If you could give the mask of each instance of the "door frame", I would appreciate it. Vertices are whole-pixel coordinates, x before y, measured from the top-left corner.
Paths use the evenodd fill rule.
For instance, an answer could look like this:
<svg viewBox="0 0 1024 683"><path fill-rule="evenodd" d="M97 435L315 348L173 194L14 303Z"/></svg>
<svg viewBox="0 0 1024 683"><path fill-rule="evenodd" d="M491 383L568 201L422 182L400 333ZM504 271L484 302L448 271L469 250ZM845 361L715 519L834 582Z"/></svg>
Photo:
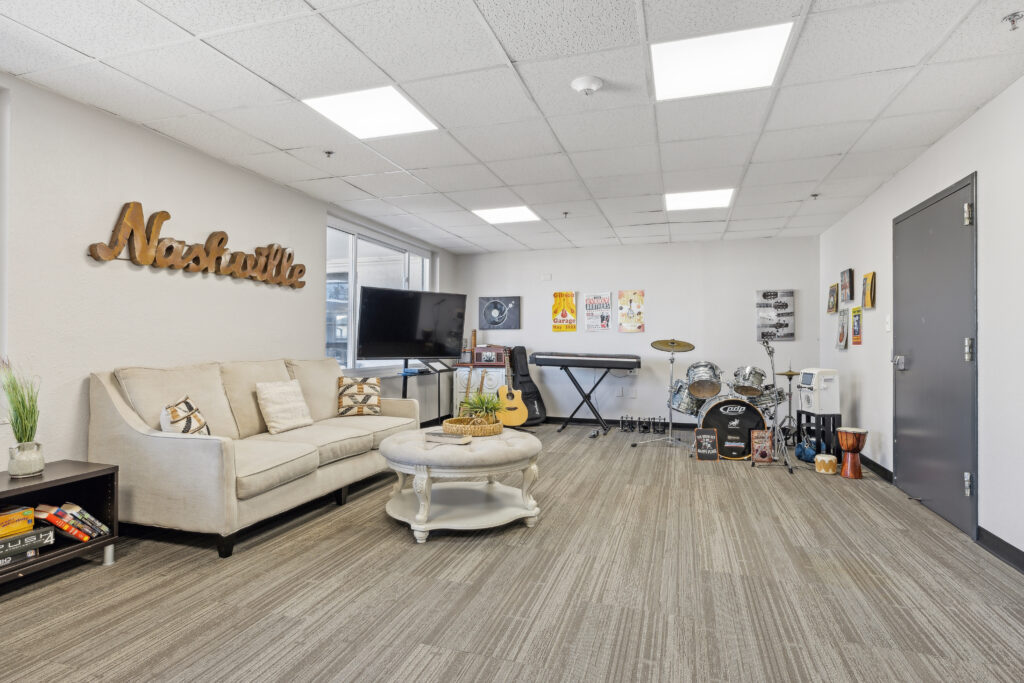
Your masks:
<svg viewBox="0 0 1024 683"><path fill-rule="evenodd" d="M970 199L973 209L973 223L971 233L973 297L971 297L973 304L974 329L972 335L975 341L971 391L972 393L971 440L973 444L970 455L970 464L972 476L971 517L969 536L976 541L978 537L978 500L980 488L978 478L978 418L979 414L978 369L978 233L979 227L977 193L977 170L894 218L892 239L893 243L892 256L893 280L895 284L896 262L896 230L899 223L966 187L970 188ZM893 391L893 484L898 485L900 462L897 452L897 428L896 373L899 372L893 364L892 370ZM896 344L896 305L893 297L893 347L890 355L897 353Z"/></svg>

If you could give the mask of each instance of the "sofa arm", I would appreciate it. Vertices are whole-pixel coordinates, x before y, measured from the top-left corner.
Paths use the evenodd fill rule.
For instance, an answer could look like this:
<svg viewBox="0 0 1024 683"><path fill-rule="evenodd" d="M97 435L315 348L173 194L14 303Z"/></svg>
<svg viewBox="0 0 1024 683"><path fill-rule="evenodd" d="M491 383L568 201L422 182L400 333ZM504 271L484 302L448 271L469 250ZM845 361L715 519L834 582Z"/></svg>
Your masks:
<svg viewBox="0 0 1024 683"><path fill-rule="evenodd" d="M387 416L412 418L418 427L420 423L418 401L415 399L381 398L381 402L382 414Z"/></svg>
<svg viewBox="0 0 1024 683"><path fill-rule="evenodd" d="M237 530L237 506L234 443L231 439L208 436L191 436L158 431L150 428L125 401L111 375L91 374L90 379L90 411L88 449L89 461L119 465L119 518L123 521L203 533L230 534Z"/></svg>

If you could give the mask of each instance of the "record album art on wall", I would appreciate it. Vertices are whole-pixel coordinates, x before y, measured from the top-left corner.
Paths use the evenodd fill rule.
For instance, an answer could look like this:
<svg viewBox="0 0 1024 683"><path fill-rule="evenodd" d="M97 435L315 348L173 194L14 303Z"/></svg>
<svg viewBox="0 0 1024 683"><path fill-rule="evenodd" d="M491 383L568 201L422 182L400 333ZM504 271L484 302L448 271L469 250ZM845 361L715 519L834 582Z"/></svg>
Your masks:
<svg viewBox="0 0 1024 683"><path fill-rule="evenodd" d="M840 298L841 302L848 302L853 301L854 297L853 282L854 270L851 268L842 271L840 278Z"/></svg>
<svg viewBox="0 0 1024 683"><path fill-rule="evenodd" d="M479 314L478 318L480 330L492 329L520 329L520 308L521 300L520 296L490 297L479 297Z"/></svg>
<svg viewBox="0 0 1024 683"><path fill-rule="evenodd" d="M875 308L876 303L876 272L871 272L864 275L862 283L862 308L867 309L871 309Z"/></svg>
<svg viewBox="0 0 1024 683"><path fill-rule="evenodd" d="M835 283L830 286L827 307L827 313L834 313L838 312L838 306L839 284Z"/></svg>
<svg viewBox="0 0 1024 683"><path fill-rule="evenodd" d="M755 341L795 341L795 290L786 290L757 290L756 295L755 312L756 316Z"/></svg>

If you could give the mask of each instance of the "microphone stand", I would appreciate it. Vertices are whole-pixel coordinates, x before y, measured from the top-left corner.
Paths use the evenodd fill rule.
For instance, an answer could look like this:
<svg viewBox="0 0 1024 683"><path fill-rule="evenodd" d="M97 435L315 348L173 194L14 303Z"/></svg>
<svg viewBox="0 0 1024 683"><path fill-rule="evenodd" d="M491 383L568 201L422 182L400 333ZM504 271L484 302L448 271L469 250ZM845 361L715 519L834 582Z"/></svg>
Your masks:
<svg viewBox="0 0 1024 683"><path fill-rule="evenodd" d="M773 394L773 402L771 418L772 444L772 460L779 460L788 470L791 475L794 471L788 457L788 450L782 430L776 426L779 404L778 391ZM767 339L763 339L759 342L763 345L769 358L771 370L771 378L775 378L775 369L774 358L775 350ZM756 468L756 463L751 458L751 466Z"/></svg>

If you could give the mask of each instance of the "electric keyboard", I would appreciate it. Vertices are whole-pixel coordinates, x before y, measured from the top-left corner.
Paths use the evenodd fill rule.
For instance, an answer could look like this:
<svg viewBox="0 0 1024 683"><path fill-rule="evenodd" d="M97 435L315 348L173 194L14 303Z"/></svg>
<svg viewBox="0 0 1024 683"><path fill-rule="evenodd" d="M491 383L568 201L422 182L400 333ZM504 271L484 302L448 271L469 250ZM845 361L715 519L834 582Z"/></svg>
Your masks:
<svg viewBox="0 0 1024 683"><path fill-rule="evenodd" d="M641 359L639 355L625 354L556 353L552 352L534 352L529 359L530 363L539 366L612 369L636 369L641 367Z"/></svg>

